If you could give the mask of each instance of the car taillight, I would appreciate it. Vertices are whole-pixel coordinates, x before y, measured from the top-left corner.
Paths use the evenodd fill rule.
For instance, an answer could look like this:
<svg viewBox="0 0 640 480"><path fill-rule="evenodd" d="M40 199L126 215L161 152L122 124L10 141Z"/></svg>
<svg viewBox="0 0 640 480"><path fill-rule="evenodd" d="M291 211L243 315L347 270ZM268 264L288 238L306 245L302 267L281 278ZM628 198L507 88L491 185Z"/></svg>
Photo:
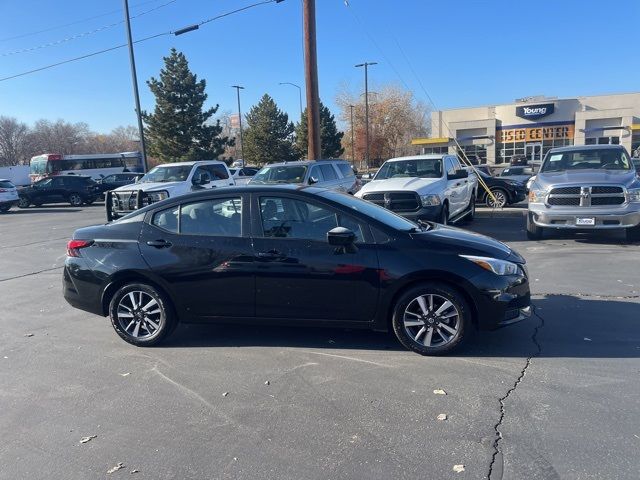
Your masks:
<svg viewBox="0 0 640 480"><path fill-rule="evenodd" d="M80 257L80 249L82 249L90 246L95 242L92 240L70 240L67 245L67 256L72 257Z"/></svg>
<svg viewBox="0 0 640 480"><path fill-rule="evenodd" d="M8 189L0 188L0 193L6 193L10 191Z"/></svg>

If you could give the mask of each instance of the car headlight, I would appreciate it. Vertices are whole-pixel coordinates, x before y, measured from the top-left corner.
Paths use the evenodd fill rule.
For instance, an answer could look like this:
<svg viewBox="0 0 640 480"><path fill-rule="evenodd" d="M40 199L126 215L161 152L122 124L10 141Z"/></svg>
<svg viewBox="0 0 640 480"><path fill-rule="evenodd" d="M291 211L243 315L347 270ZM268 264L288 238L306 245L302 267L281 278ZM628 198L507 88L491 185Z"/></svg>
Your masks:
<svg viewBox="0 0 640 480"><path fill-rule="evenodd" d="M169 197L169 195L167 191L155 191L153 192L146 192L147 197L153 202L158 202L163 200Z"/></svg>
<svg viewBox="0 0 640 480"><path fill-rule="evenodd" d="M482 268L498 275L513 275L519 272L519 265L511 262L490 257L475 256L467 255L461 255L459 256L471 261Z"/></svg>
<svg viewBox="0 0 640 480"><path fill-rule="evenodd" d="M529 191L529 195L528 199L529 203L544 203L544 199L546 195L547 191L538 189L532 187Z"/></svg>
<svg viewBox="0 0 640 480"><path fill-rule="evenodd" d="M426 207L427 206L436 206L441 204L441 200L439 196L437 195L423 195L419 198L421 199L422 206Z"/></svg>
<svg viewBox="0 0 640 480"><path fill-rule="evenodd" d="M631 202L640 202L640 188L633 188L627 190L628 201Z"/></svg>

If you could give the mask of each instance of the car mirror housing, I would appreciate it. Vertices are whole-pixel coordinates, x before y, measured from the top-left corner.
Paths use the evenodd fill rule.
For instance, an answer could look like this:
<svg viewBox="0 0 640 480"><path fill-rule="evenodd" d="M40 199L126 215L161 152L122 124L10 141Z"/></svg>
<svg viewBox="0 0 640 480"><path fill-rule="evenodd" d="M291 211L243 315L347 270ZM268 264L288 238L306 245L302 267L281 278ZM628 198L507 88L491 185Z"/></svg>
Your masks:
<svg viewBox="0 0 640 480"><path fill-rule="evenodd" d="M327 233L327 240L330 245L337 246L345 246L350 245L354 243L356 239L355 233L351 230L347 228L343 227L335 227Z"/></svg>
<svg viewBox="0 0 640 480"><path fill-rule="evenodd" d="M308 181L309 185L312 185L317 183L320 181L315 177L310 177Z"/></svg>
<svg viewBox="0 0 640 480"><path fill-rule="evenodd" d="M209 174L205 172L198 173L200 174L194 176L192 182L195 185L205 185L211 182L211 180Z"/></svg>

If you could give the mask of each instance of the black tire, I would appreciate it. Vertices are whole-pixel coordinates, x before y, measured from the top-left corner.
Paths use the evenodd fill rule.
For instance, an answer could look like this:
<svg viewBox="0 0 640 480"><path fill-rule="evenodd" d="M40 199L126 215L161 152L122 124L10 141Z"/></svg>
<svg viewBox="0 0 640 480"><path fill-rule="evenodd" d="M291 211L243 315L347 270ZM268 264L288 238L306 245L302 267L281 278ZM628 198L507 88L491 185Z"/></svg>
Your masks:
<svg viewBox="0 0 640 480"><path fill-rule="evenodd" d="M5 205L0 205L0 213L5 213L9 211L11 207L10 203Z"/></svg>
<svg viewBox="0 0 640 480"><path fill-rule="evenodd" d="M114 295L109 304L109 314L113 328L122 339L131 344L138 346L153 346L164 340L175 328L177 324L177 317L171 304L161 292L153 286L142 283L129 283L120 288ZM147 309L147 315L142 310L143 304L148 305L152 299L156 303ZM141 304L136 308L136 301L142 299ZM156 306L159 311L155 314Z"/></svg>
<svg viewBox="0 0 640 480"><path fill-rule="evenodd" d="M83 201L82 196L76 193L72 193L67 197L67 201L69 202L71 206L76 207L80 207L83 203Z"/></svg>
<svg viewBox="0 0 640 480"><path fill-rule="evenodd" d="M472 325L471 310L463 296L456 290L446 284L435 282L426 282L408 290L399 297L394 307L392 322L394 333L402 345L411 350L422 355L441 355L449 353L460 346L463 342L472 332ZM425 312L417 301L419 297L423 298L428 313L419 318L415 313L407 313L414 310L418 312ZM450 302L451 306L442 311L439 315L434 313L443 305L445 301ZM452 313L454 308L457 314L448 318L440 317ZM412 318L417 325L409 325L405 322L410 323ZM450 329L445 331L444 325ZM449 333L454 329L456 333ZM431 302L427 299L432 296Z"/></svg>
<svg viewBox="0 0 640 480"><path fill-rule="evenodd" d="M509 202L509 197L508 192L500 188L493 188L489 190L494 194L495 200L487 193L485 197L485 202L489 207L494 208L504 208Z"/></svg>
<svg viewBox="0 0 640 480"><path fill-rule="evenodd" d="M543 235L543 228L535 224L532 219L532 214L528 212L527 218L526 231L528 240L540 240Z"/></svg>
<svg viewBox="0 0 640 480"><path fill-rule="evenodd" d="M640 241L640 225L636 225L638 226L627 228L625 233L627 241L632 242Z"/></svg>
<svg viewBox="0 0 640 480"><path fill-rule="evenodd" d="M448 204L445 202L443 205L439 222L443 225L448 225L449 217L449 211Z"/></svg>
<svg viewBox="0 0 640 480"><path fill-rule="evenodd" d="M19 197L18 207L21 208L27 208L31 205L31 201L26 197L22 196Z"/></svg>
<svg viewBox="0 0 640 480"><path fill-rule="evenodd" d="M468 209L469 213L467 214L465 218L467 222L469 222L473 221L475 217L476 205L476 198L475 194L473 194L469 202Z"/></svg>

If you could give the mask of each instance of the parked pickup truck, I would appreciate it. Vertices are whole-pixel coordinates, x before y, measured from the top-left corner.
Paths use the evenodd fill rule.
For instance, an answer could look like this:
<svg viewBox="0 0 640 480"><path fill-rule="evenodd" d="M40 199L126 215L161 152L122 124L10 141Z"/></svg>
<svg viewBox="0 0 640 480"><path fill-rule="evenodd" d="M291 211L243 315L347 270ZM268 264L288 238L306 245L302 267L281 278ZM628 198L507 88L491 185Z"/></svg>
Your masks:
<svg viewBox="0 0 640 480"><path fill-rule="evenodd" d="M225 163L218 161L197 161L193 162L170 163L156 166L143 176L137 183L120 187L107 192L105 203L108 221L118 218L145 206L171 197L171 198L202 189L236 185Z"/></svg>
<svg viewBox="0 0 640 480"><path fill-rule="evenodd" d="M465 217L470 220L474 218L477 187L477 179L475 175L470 175L461 165L455 155L423 155L391 159L385 162L370 182L366 184L357 192L356 196L375 203L411 220L429 220L445 224L455 222Z"/></svg>
<svg viewBox="0 0 640 480"><path fill-rule="evenodd" d="M550 229L580 229L587 230L624 229L628 240L640 240L640 180L625 149L618 145L591 145L566 147L553 149L547 153L539 171L530 186L527 222L527 235L529 239L540 239L544 231Z"/></svg>

